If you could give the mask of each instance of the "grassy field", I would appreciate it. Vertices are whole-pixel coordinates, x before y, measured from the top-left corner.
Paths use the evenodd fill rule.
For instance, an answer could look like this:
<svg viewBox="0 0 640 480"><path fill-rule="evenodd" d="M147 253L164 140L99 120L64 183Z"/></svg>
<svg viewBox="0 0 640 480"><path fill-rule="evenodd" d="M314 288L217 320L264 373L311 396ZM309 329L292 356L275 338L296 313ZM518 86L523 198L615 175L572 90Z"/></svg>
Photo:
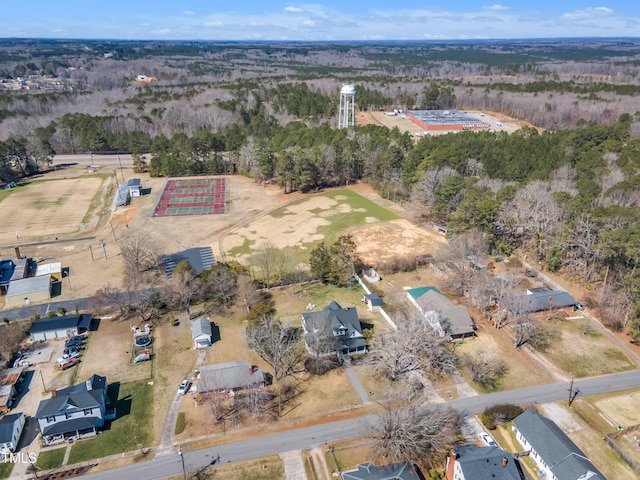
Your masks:
<svg viewBox="0 0 640 480"><path fill-rule="evenodd" d="M68 463L73 464L93 459L143 448L151 445L153 438L152 424L150 420L153 416L153 385L149 385L146 381L139 381L120 385L112 383L109 387L109 394L112 399L117 395L118 401L112 401L112 406L116 408L116 418L107 429L94 438L76 443L72 447Z"/></svg>
<svg viewBox="0 0 640 480"><path fill-rule="evenodd" d="M66 447L62 447L51 450L42 451L39 453L36 465L43 470L51 470L57 468L61 466L66 452Z"/></svg>
<svg viewBox="0 0 640 480"><path fill-rule="evenodd" d="M277 248L308 251L320 242L331 243L341 234L350 229L370 223L390 221L399 218L396 214L378 205L372 201L349 189L338 189L306 197L258 218L247 225L237 229L225 238L226 253L229 257L239 259L246 258L267 241Z"/></svg>

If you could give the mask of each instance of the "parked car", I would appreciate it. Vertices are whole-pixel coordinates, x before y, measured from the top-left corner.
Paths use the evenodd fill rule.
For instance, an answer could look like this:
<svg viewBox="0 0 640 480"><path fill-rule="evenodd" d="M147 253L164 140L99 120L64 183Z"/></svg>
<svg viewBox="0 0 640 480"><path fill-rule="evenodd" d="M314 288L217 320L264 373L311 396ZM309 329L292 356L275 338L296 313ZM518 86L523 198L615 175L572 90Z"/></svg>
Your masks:
<svg viewBox="0 0 640 480"><path fill-rule="evenodd" d="M497 447L497 445L494 439L490 435L486 433L481 433L480 437L483 443L487 446L493 447Z"/></svg>
<svg viewBox="0 0 640 480"><path fill-rule="evenodd" d="M534 278L538 276L538 272L534 269L527 269L522 273L526 276L532 278Z"/></svg>
<svg viewBox="0 0 640 480"><path fill-rule="evenodd" d="M576 303L574 306L574 310L578 310L583 311L585 310L585 308L581 303L577 302Z"/></svg>
<svg viewBox="0 0 640 480"><path fill-rule="evenodd" d="M190 382L187 380L183 380L180 385L178 391L178 395L185 395L188 391L190 386Z"/></svg>
<svg viewBox="0 0 640 480"><path fill-rule="evenodd" d="M79 359L77 358L69 358L58 364L59 369L61 370L65 370L79 363Z"/></svg>

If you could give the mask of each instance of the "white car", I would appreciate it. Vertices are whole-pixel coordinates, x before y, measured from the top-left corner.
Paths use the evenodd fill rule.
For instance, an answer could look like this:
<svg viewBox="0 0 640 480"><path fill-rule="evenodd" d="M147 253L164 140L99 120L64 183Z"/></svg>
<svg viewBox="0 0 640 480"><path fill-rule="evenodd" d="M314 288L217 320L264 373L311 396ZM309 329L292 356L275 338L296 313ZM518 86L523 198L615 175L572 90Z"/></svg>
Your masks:
<svg viewBox="0 0 640 480"><path fill-rule="evenodd" d="M494 439L490 435L486 433L482 433L480 436L481 439L486 446L493 447L497 447L497 445Z"/></svg>
<svg viewBox="0 0 640 480"><path fill-rule="evenodd" d="M188 380L183 380L180 385L178 391L178 395L185 395L189 389L190 383Z"/></svg>

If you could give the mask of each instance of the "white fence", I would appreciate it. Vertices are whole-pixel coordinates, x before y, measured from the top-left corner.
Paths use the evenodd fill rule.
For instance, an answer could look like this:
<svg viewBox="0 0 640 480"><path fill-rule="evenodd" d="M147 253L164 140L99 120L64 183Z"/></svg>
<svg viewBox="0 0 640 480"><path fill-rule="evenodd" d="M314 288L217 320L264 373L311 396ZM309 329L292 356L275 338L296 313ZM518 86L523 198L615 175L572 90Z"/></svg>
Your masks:
<svg viewBox="0 0 640 480"><path fill-rule="evenodd" d="M379 311L380 313L394 330L398 330L398 328L396 324L391 318L384 310L381 305ZM354 273L354 277L356 278L358 282L365 292L367 294L371 294L371 292L366 285L357 274Z"/></svg>

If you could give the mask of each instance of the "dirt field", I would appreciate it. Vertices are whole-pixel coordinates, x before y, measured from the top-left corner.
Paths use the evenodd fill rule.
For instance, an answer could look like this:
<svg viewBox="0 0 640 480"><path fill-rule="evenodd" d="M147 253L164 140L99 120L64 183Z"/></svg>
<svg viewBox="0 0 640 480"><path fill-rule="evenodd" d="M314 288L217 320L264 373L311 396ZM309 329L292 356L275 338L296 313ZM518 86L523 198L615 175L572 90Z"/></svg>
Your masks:
<svg viewBox="0 0 640 480"><path fill-rule="evenodd" d="M113 185L112 178L101 175L86 175L76 178L61 178L58 171L55 176L47 175L41 179L30 181L28 185L19 185L2 202L2 228L0 232L0 245L48 240L53 240L56 236L63 237L94 230L99 219L100 209L108 208Z"/></svg>
<svg viewBox="0 0 640 480"><path fill-rule="evenodd" d="M358 253L364 262L371 264L381 263L400 257L427 254L434 254L438 247L446 243L446 239L442 236L433 233L404 219L400 219L387 222L371 224L361 227L350 232L357 246Z"/></svg>

